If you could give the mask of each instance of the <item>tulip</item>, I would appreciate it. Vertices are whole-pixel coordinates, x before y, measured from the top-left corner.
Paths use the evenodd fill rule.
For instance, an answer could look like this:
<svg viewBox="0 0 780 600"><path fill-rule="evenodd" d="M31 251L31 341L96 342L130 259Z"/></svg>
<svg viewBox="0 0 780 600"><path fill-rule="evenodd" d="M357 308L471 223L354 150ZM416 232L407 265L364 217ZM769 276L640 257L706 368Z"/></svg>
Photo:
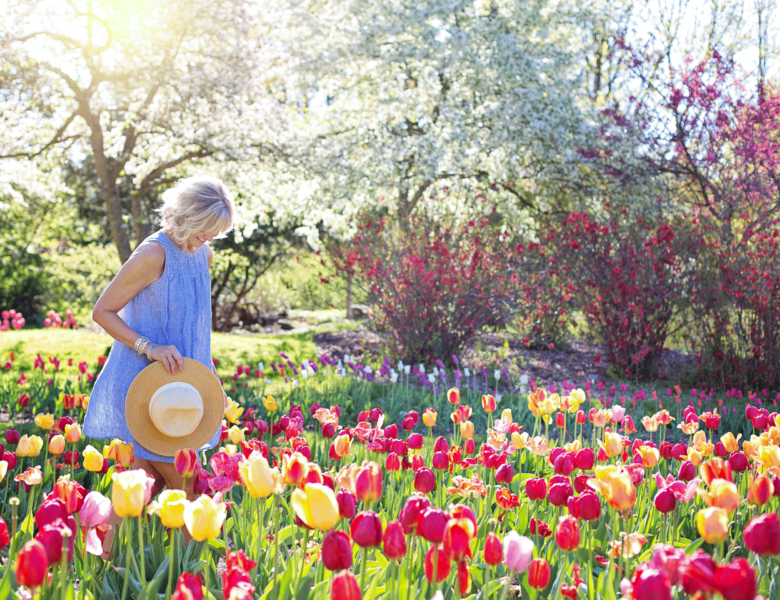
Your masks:
<svg viewBox="0 0 780 600"><path fill-rule="evenodd" d="M244 409L237 404L236 402L229 398L228 399L228 405L225 410L224 415L226 420L231 423L237 423L243 413Z"/></svg>
<svg viewBox="0 0 780 600"><path fill-rule="evenodd" d="M9 544L10 540L10 534L7 525L4 520L0 516L0 549L4 548Z"/></svg>
<svg viewBox="0 0 780 600"><path fill-rule="evenodd" d="M441 546L435 546L430 549L426 555L424 565L425 575L430 583L434 583L434 563L435 565L435 584L440 583L447 579L451 570L451 561L449 557Z"/></svg>
<svg viewBox="0 0 780 600"><path fill-rule="evenodd" d="M191 449L184 449L176 452L174 458L174 466L178 474L183 478L187 478L192 477L199 468L199 463L198 456L195 450Z"/></svg>
<svg viewBox="0 0 780 600"><path fill-rule="evenodd" d="M756 597L756 577L755 570L751 567L749 562L744 558L736 558L729 564L718 566L715 573L715 584L716 588L723 598L723 600L740 600Z"/></svg>
<svg viewBox="0 0 780 600"><path fill-rule="evenodd" d="M303 482L307 474L309 462L303 454L299 452L295 452L291 454L283 456L282 465L282 476L285 483L291 486L297 486Z"/></svg>
<svg viewBox="0 0 780 600"><path fill-rule="evenodd" d="M430 507L430 501L424 497L413 495L408 498L400 514L399 518L405 535L415 535L417 532L418 524L422 513Z"/></svg>
<svg viewBox="0 0 780 600"><path fill-rule="evenodd" d="M677 479L687 482L693 480L696 476L696 469L692 462L686 460L682 462L678 471Z"/></svg>
<svg viewBox="0 0 780 600"><path fill-rule="evenodd" d="M50 439L48 447L48 452L55 456L59 456L64 452L65 448L65 440L63 436L59 434L57 434Z"/></svg>
<svg viewBox="0 0 780 600"><path fill-rule="evenodd" d="M37 426L46 431L50 430L55 426L55 421L53 415L48 413L44 414L39 414L35 416L34 421Z"/></svg>
<svg viewBox="0 0 780 600"><path fill-rule="evenodd" d="M112 508L112 504L110 500L96 491L91 491L85 497L82 505L79 511L79 520L81 524L89 528L97 527L106 523L111 514Z"/></svg>
<svg viewBox="0 0 780 600"><path fill-rule="evenodd" d="M776 513L772 512L755 517L751 520L745 528L743 533L745 545L748 549L756 554L763 556L777 556L780 552L780 522Z"/></svg>
<svg viewBox="0 0 780 600"><path fill-rule="evenodd" d="M72 424L66 424L64 432L66 442L74 444L80 441L81 437L81 429L79 423L74 423Z"/></svg>
<svg viewBox="0 0 780 600"><path fill-rule="evenodd" d="M103 464L103 455L92 446L88 444L83 453L83 465L86 470L92 472L98 472L102 470Z"/></svg>
<svg viewBox="0 0 780 600"><path fill-rule="evenodd" d="M114 473L112 477L112 499L114 510L119 517L139 517L143 512L144 505L148 502L146 494L151 492L148 475L141 469L118 473Z"/></svg>
<svg viewBox="0 0 780 600"><path fill-rule="evenodd" d="M339 508L334 491L324 485L310 483L305 485L303 489L294 489L291 499L291 505L296 515L310 528L325 531L332 529L340 517Z"/></svg>
<svg viewBox="0 0 780 600"><path fill-rule="evenodd" d="M422 434L416 433L411 433L407 439L407 443L410 450L418 450L422 448L424 443L424 439Z"/></svg>
<svg viewBox="0 0 780 600"><path fill-rule="evenodd" d="M450 517L447 513L440 509L432 507L430 507L421 513L419 517L417 531L419 535L428 541L434 544L438 544L442 542L444 536L444 532Z"/></svg>
<svg viewBox="0 0 780 600"><path fill-rule="evenodd" d="M353 541L359 546L364 548L377 547L381 545L383 535L381 518L374 512L369 510L357 514L351 524L350 531Z"/></svg>
<svg viewBox="0 0 780 600"><path fill-rule="evenodd" d="M183 573L177 581L171 600L203 600L203 585L200 579L191 573Z"/></svg>
<svg viewBox="0 0 780 600"><path fill-rule="evenodd" d="M748 494L748 504L756 506L762 506L766 504L772 499L774 490L772 482L766 475L758 475L750 484Z"/></svg>
<svg viewBox="0 0 780 600"><path fill-rule="evenodd" d="M471 421L467 421L460 424L460 430L461 436L465 439L469 439L473 438L474 434L474 425Z"/></svg>
<svg viewBox="0 0 780 600"><path fill-rule="evenodd" d="M443 548L446 554L458 563L465 558L472 558L470 547L471 539L476 535L476 526L471 519L465 518L450 519L445 528L443 535Z"/></svg>
<svg viewBox="0 0 780 600"><path fill-rule="evenodd" d="M593 493L586 493L581 495L577 499L577 506L578 518L587 521L595 521L600 519L601 513L601 505L597 495Z"/></svg>
<svg viewBox="0 0 780 600"><path fill-rule="evenodd" d="M632 580L632 598L636 600L672 600L671 583L667 575L659 570L652 568L643 568L636 571Z"/></svg>
<svg viewBox="0 0 780 600"><path fill-rule="evenodd" d="M362 596L360 588L357 581L350 571L344 570L337 574L331 579L330 590L332 600L361 600Z"/></svg>
<svg viewBox="0 0 780 600"><path fill-rule="evenodd" d="M723 445L725 449L729 454L739 450L739 438L741 438L741 433L736 439L732 432L728 432L722 436L721 435L720 441Z"/></svg>
<svg viewBox="0 0 780 600"><path fill-rule="evenodd" d="M382 474L381 467L375 462L370 462L358 470L355 480L355 494L358 500L369 504L378 500L382 494Z"/></svg>
<svg viewBox="0 0 780 600"><path fill-rule="evenodd" d="M510 530L505 536L503 542L503 547L504 561L507 569L515 573L524 573L528 568L533 557L534 547L533 541L526 537L519 535L515 530Z"/></svg>
<svg viewBox="0 0 780 600"><path fill-rule="evenodd" d="M19 457L35 457L39 456L44 441L38 436L29 436L25 435L20 438L17 446L16 453Z"/></svg>
<svg viewBox="0 0 780 600"><path fill-rule="evenodd" d="M128 444L123 441L115 438L108 447L104 446L103 453L104 457L115 461L124 469L126 470L131 468L134 462L134 448L132 443ZM197 465L197 455L195 455L195 461ZM176 459L174 459L174 466L176 463Z"/></svg>
<svg viewBox="0 0 780 600"><path fill-rule="evenodd" d="M383 540L383 550L388 559L393 560L400 561L406 556L407 550L406 542L401 522L397 520L393 520L388 523L385 529Z"/></svg>
<svg viewBox="0 0 780 600"><path fill-rule="evenodd" d="M436 486L436 480L432 471L426 467L422 467L415 473L414 482L414 487L416 491L425 494L432 492Z"/></svg>
<svg viewBox="0 0 780 600"><path fill-rule="evenodd" d="M48 566L48 558L44 545L39 541L34 539L25 543L21 550L16 554L16 580L21 585L30 588L36 588L41 586L45 579Z"/></svg>
<svg viewBox="0 0 780 600"><path fill-rule="evenodd" d="M183 516L184 522L191 536L197 541L203 541L217 538L219 534L226 517L226 505L221 502L216 502L210 497L202 494L200 497L186 505Z"/></svg>
<svg viewBox="0 0 780 600"><path fill-rule="evenodd" d="M747 470L749 466L748 460L745 454L741 452L732 452L729 457L728 461L730 466L734 472L743 472Z"/></svg>
<svg viewBox="0 0 780 600"><path fill-rule="evenodd" d="M484 411L490 413L494 412L496 409L496 400L494 396L490 395L482 395L482 406Z"/></svg>
<svg viewBox="0 0 780 600"><path fill-rule="evenodd" d="M67 538L67 562L70 563L73 557L73 532L62 519L58 519L52 523L47 525L34 537L43 545L47 555L48 566L59 565L63 558L63 550L64 543L63 538Z"/></svg>
<svg viewBox="0 0 780 600"><path fill-rule="evenodd" d="M499 467L496 471L495 478L497 483L508 485L511 483L514 476L514 469L512 465L507 462Z"/></svg>
<svg viewBox="0 0 780 600"><path fill-rule="evenodd" d="M267 397L262 399L263 405L267 412L272 413L276 412L279 408L278 404L272 396Z"/></svg>
<svg viewBox="0 0 780 600"><path fill-rule="evenodd" d="M428 427L432 427L436 425L437 417L437 412L431 408L427 408L423 413L423 423Z"/></svg>
<svg viewBox="0 0 780 600"><path fill-rule="evenodd" d="M741 501L741 496L735 484L722 479L716 479L712 481L709 493L700 489L698 491L699 495L711 506L722 508L730 515L738 508ZM767 480L770 486L770 499L771 497L771 481Z"/></svg>
<svg viewBox="0 0 780 600"><path fill-rule="evenodd" d="M322 556L323 564L329 571L339 571L351 568L353 561L352 545L349 537L345 532L334 530L328 533L324 538L322 544Z"/></svg>
<svg viewBox="0 0 780 600"><path fill-rule="evenodd" d="M352 441L348 434L343 434L338 436L337 436L333 444L334 450L339 459L349 455L351 451L351 445Z"/></svg>
<svg viewBox="0 0 780 600"><path fill-rule="evenodd" d="M728 532L729 520L727 511L718 507L710 507L705 509L699 510L696 516L696 524L698 532L705 541L712 544L717 544L725 541L728 537Z"/></svg>
<svg viewBox="0 0 780 600"><path fill-rule="evenodd" d="M495 566L501 563L503 559L503 552L501 543L497 535L491 531L486 535L485 545L483 555L483 559L486 564L493 566Z"/></svg>
<svg viewBox="0 0 780 600"><path fill-rule="evenodd" d="M10 445L15 445L19 443L21 437L19 431L15 429L9 429L4 433L6 442Z"/></svg>
<svg viewBox="0 0 780 600"><path fill-rule="evenodd" d="M560 516L555 532L555 539L560 549L566 552L572 551L578 548L580 543L580 531L577 519L569 515Z"/></svg>
<svg viewBox="0 0 780 600"><path fill-rule="evenodd" d="M575 453L574 467L583 471L588 471L592 469L595 463L595 454L592 448L585 448Z"/></svg>
<svg viewBox="0 0 780 600"><path fill-rule="evenodd" d="M609 458L615 457L623 452L624 447L622 437L616 433L610 432L605 432L605 442L598 441L599 445L604 451Z"/></svg>
<svg viewBox="0 0 780 600"><path fill-rule="evenodd" d="M80 510L82 506L87 493L86 489L77 482L71 480L66 476L58 479L53 488L51 497L58 498L62 500L65 506L68 516Z"/></svg>
<svg viewBox="0 0 780 600"><path fill-rule="evenodd" d="M148 513L157 515L161 520L164 527L178 529L184 525L184 512L188 503L186 492L182 490L165 489L149 507Z"/></svg>
<svg viewBox="0 0 780 600"><path fill-rule="evenodd" d="M656 509L663 514L667 514L671 512L675 509L677 501L675 497L669 489L663 489L658 492L655 497L653 502Z"/></svg>
<svg viewBox="0 0 780 600"><path fill-rule="evenodd" d="M528 570L528 584L533 588L537 590L542 590L546 588L549 582L551 575L550 564L544 559L538 558L531 561Z"/></svg>
<svg viewBox="0 0 780 600"><path fill-rule="evenodd" d="M349 520L354 516L356 509L356 504L357 500L355 496L348 491L341 488L336 494L336 498L339 510L340 517Z"/></svg>
<svg viewBox="0 0 780 600"><path fill-rule="evenodd" d="M458 388L450 388L447 393L447 397L450 404L456 405L460 403L461 401L460 393Z"/></svg>
<svg viewBox="0 0 780 600"><path fill-rule="evenodd" d="M596 478L588 480L587 485L592 489L602 494L607 500L609 506L617 510L625 510L633 507L636 499L636 489L630 477L626 471L616 466L597 466L594 471Z"/></svg>
<svg viewBox="0 0 780 600"><path fill-rule="evenodd" d="M640 446L637 450L642 459L642 463L645 468L650 468L654 467L658 464L659 458L659 452L657 449L645 446Z"/></svg>
<svg viewBox="0 0 780 600"><path fill-rule="evenodd" d="M238 466L240 479L243 485L247 488L249 495L255 498L266 498L274 492L275 484L273 472L266 459L261 453L255 451L251 453L249 457L241 461Z"/></svg>

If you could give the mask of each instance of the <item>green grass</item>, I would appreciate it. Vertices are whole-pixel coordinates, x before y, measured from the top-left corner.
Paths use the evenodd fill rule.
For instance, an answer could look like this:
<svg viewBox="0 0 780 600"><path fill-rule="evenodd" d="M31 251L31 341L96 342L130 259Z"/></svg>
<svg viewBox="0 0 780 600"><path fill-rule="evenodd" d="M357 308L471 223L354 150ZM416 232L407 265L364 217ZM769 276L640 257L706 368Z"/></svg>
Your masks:
<svg viewBox="0 0 780 600"><path fill-rule="evenodd" d="M75 362L86 361L91 365L96 363L97 357L105 354L113 342L112 338L106 334L97 334L87 330L31 329L0 333L0 358L4 364L12 350L16 356L15 367L24 370L31 370L36 354L40 352L43 357L56 356L64 365L70 357ZM305 359L313 358L316 354L316 348L310 333L279 335L240 335L212 333L212 356L218 359L220 371L238 364L256 366L257 361L279 360L278 352L284 352L290 356L291 360L299 362Z"/></svg>

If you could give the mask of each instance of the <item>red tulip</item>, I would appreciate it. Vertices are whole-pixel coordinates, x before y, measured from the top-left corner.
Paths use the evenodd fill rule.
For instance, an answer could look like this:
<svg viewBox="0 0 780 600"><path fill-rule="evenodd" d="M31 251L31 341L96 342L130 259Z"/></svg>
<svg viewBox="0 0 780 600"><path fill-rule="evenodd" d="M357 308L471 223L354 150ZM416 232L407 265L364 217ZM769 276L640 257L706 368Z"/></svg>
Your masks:
<svg viewBox="0 0 780 600"><path fill-rule="evenodd" d="M374 512L369 510L357 514L352 522L350 530L353 541L359 546L365 548L381 546L382 540L382 522L378 515Z"/></svg>
<svg viewBox="0 0 780 600"><path fill-rule="evenodd" d="M692 462L685 460L680 466L678 473L677 479L687 482L692 481L696 476L696 469Z"/></svg>
<svg viewBox="0 0 780 600"><path fill-rule="evenodd" d="M9 429L5 431L5 438L6 442L10 445L14 445L18 444L19 440L20 440L21 436L18 430L14 429Z"/></svg>
<svg viewBox="0 0 780 600"><path fill-rule="evenodd" d="M682 582L685 593L692 596L697 592L701 592L705 594L717 591L714 585L715 572L717 565L711 556L702 550L697 550L690 556L684 569Z"/></svg>
<svg viewBox="0 0 780 600"><path fill-rule="evenodd" d="M382 472L380 466L374 462L370 462L359 469L355 479L355 494L358 500L369 503L377 501L382 496Z"/></svg>
<svg viewBox="0 0 780 600"><path fill-rule="evenodd" d="M1 460L2 460L8 463L8 470L11 471L15 469L18 463L18 459L16 453L7 451L3 452Z"/></svg>
<svg viewBox="0 0 780 600"><path fill-rule="evenodd" d="M336 498L339 509L339 513L342 518L349 520L355 515L357 498L347 490L341 489L336 494Z"/></svg>
<svg viewBox="0 0 780 600"><path fill-rule="evenodd" d="M532 501L541 501L546 497L547 493L546 479L530 479L526 481L525 488L527 497Z"/></svg>
<svg viewBox="0 0 780 600"><path fill-rule="evenodd" d="M76 481L62 479L54 485L52 493L49 497L55 497L62 500L69 515L79 511L83 505L84 499L87 494L87 490Z"/></svg>
<svg viewBox="0 0 780 600"><path fill-rule="evenodd" d="M353 574L349 571L342 571L334 576L331 581L330 591L332 600L361 600L362 596L360 588Z"/></svg>
<svg viewBox="0 0 780 600"><path fill-rule="evenodd" d="M417 528L420 516L430 506L430 502L426 497L418 496L411 496L406 502L400 514L399 518L405 535L413 535L417 533Z"/></svg>
<svg viewBox="0 0 780 600"><path fill-rule="evenodd" d="M514 476L514 467L510 464L507 463L500 466L496 471L495 478L497 483L509 485L511 483Z"/></svg>
<svg viewBox="0 0 780 600"><path fill-rule="evenodd" d="M329 571L339 571L351 568L353 561L353 556L351 543L349 537L345 532L337 530L332 530L323 538L321 557L322 555L323 564Z"/></svg>
<svg viewBox="0 0 780 600"><path fill-rule="evenodd" d="M179 578L176 584L171 600L203 600L203 585L200 579L192 573L183 573Z"/></svg>
<svg viewBox="0 0 780 600"><path fill-rule="evenodd" d="M199 469L199 462L197 453L191 449L184 449L176 452L174 458L174 465L177 472L181 477L192 477L196 470Z"/></svg>
<svg viewBox="0 0 780 600"><path fill-rule="evenodd" d="M470 543L476 532L476 528L472 521L467 518L461 518L457 519L450 519L445 528L442 541L444 550L452 559L458 562L466 558L472 558Z"/></svg>
<svg viewBox="0 0 780 600"><path fill-rule="evenodd" d="M677 501L673 494L667 489L659 491L656 495L653 502L656 509L663 514L667 514L671 512L675 509Z"/></svg>
<svg viewBox="0 0 780 600"><path fill-rule="evenodd" d="M636 571L632 579L633 590L632 595L632 600L672 600L671 584L667 576L659 570L651 568L643 568Z"/></svg>
<svg viewBox="0 0 780 600"><path fill-rule="evenodd" d="M730 564L718 566L715 575L715 585L717 590L722 596L724 600L736 600L751 599L755 597L756 593L756 575L754 570L745 558L738 558L733 560Z"/></svg>
<svg viewBox="0 0 780 600"><path fill-rule="evenodd" d="M396 453L392 452L387 455L385 467L388 472L396 472L400 470L401 466L399 457Z"/></svg>
<svg viewBox="0 0 780 600"><path fill-rule="evenodd" d="M489 532L486 537L483 558L486 564L495 566L502 563L503 558L503 551L501 543L497 535L493 532Z"/></svg>
<svg viewBox="0 0 780 600"><path fill-rule="evenodd" d="M574 466L583 471L588 471L592 469L595 463L595 454L592 448L585 448L575 453Z"/></svg>
<svg viewBox="0 0 780 600"><path fill-rule="evenodd" d="M57 519L67 519L68 515L64 502L60 499L53 496L50 496L42 503L35 515L34 519L37 528L41 530L47 525L52 523Z"/></svg>
<svg viewBox="0 0 780 600"><path fill-rule="evenodd" d="M450 558L443 549L442 546L434 546L428 552L426 556L424 566L425 574L429 582L434 583L434 561L436 564L436 579L435 583L440 583L447 579L451 570L451 563Z"/></svg>
<svg viewBox="0 0 780 600"><path fill-rule="evenodd" d="M73 533L63 519L57 519L56 521L45 526L35 537L44 547L46 552L49 566L59 565L62 558L63 544L63 537L67 535L68 545L68 555L67 562L70 563L73 557Z"/></svg>
<svg viewBox="0 0 780 600"><path fill-rule="evenodd" d="M400 562L406 554L407 550L406 542L401 522L397 520L393 520L388 523L385 529L383 540L383 549L386 556L391 560L396 560Z"/></svg>
<svg viewBox="0 0 780 600"><path fill-rule="evenodd" d="M8 545L10 541L10 536L9 531L7 525L4 520L0 516L0 549L1 549Z"/></svg>
<svg viewBox="0 0 780 600"><path fill-rule="evenodd" d="M37 540L33 539L25 543L21 550L17 553L16 560L16 580L20 585L31 588L36 588L42 585L45 578L48 566L48 558L45 547Z"/></svg>
<svg viewBox="0 0 780 600"><path fill-rule="evenodd" d="M442 452L446 454L449 452L450 448L448 441L443 437L440 436L435 440L433 449L434 453L438 452Z"/></svg>
<svg viewBox="0 0 780 600"><path fill-rule="evenodd" d="M439 470L445 470L449 468L449 459L448 454L442 452L436 452L433 457L432 461L432 465L434 469Z"/></svg>
<svg viewBox="0 0 780 600"><path fill-rule="evenodd" d="M580 531L577 519L569 515L560 516L555 532L555 539L560 549L567 552L572 551L578 548L580 543Z"/></svg>
<svg viewBox="0 0 780 600"><path fill-rule="evenodd" d="M443 539L445 529L450 518L449 515L442 510L437 508L430 507L421 513L418 522L418 534L426 540L435 544L441 543Z"/></svg>
<svg viewBox="0 0 780 600"><path fill-rule="evenodd" d="M530 586L537 590L542 590L546 588L549 582L551 575L550 565L545 559L537 558L532 560L527 571L528 583Z"/></svg>
<svg viewBox="0 0 780 600"><path fill-rule="evenodd" d="M424 441L424 439L422 435L418 433L412 433L407 437L407 442L409 449L417 450L422 448Z"/></svg>
<svg viewBox="0 0 780 600"><path fill-rule="evenodd" d="M772 512L758 516L752 519L744 529L744 539L745 545L748 549L757 554L763 556L769 555L774 556L780 554L780 522L776 513Z"/></svg>
<svg viewBox="0 0 780 600"><path fill-rule="evenodd" d="M425 494L432 492L436 486L436 480L432 471L426 467L422 467L415 473L414 484L415 491Z"/></svg>
<svg viewBox="0 0 780 600"><path fill-rule="evenodd" d="M748 469L749 465L746 455L738 451L736 451L731 453L728 460L732 470L735 472L743 472Z"/></svg>
<svg viewBox="0 0 780 600"><path fill-rule="evenodd" d="M559 507L565 505L567 502L569 497L573 495L573 490L571 485L568 480L558 483L553 483L550 487L548 494L549 501L554 506Z"/></svg>

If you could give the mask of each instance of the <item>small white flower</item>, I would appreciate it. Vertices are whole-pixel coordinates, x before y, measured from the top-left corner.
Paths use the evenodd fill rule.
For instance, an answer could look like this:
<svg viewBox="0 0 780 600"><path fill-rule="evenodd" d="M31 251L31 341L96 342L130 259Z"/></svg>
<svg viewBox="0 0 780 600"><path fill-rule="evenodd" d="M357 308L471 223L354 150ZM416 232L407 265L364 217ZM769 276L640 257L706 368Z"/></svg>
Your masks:
<svg viewBox="0 0 780 600"><path fill-rule="evenodd" d="M433 371L434 378L435 376L436 378L439 374L439 371L437 367L434 366Z"/></svg>
<svg viewBox="0 0 780 600"><path fill-rule="evenodd" d="M396 383L398 379L398 375L394 370L392 373L391 371L390 379L392 383Z"/></svg>
<svg viewBox="0 0 780 600"><path fill-rule="evenodd" d="M435 377L433 374L429 374L428 376L428 380L430 383L434 383L435 381Z"/></svg>
<svg viewBox="0 0 780 600"><path fill-rule="evenodd" d="M260 371L265 371L264 363L263 361L259 361L257 366Z"/></svg>
<svg viewBox="0 0 780 600"><path fill-rule="evenodd" d="M293 379L292 382L293 388L297 388L299 384L297 379Z"/></svg>
<svg viewBox="0 0 780 600"><path fill-rule="evenodd" d="M343 368L343 364L341 359L339 359L337 363L337 368L339 371Z"/></svg>
<svg viewBox="0 0 780 600"><path fill-rule="evenodd" d="M411 366L409 365L404 365L403 370L404 374L408 375L410 372Z"/></svg>
<svg viewBox="0 0 780 600"><path fill-rule="evenodd" d="M402 360L399 360L398 363L398 371L401 372L404 370L404 364Z"/></svg>
<svg viewBox="0 0 780 600"><path fill-rule="evenodd" d="M496 380L497 381L501 379L501 373L500 369L495 369L494 372L494 377Z"/></svg>
<svg viewBox="0 0 780 600"><path fill-rule="evenodd" d="M308 379L309 375L309 374L308 370L305 369L301 371L301 372L303 379Z"/></svg>
<svg viewBox="0 0 780 600"><path fill-rule="evenodd" d="M528 375L524 374L520 376L520 383L523 385L527 385L529 381L529 379Z"/></svg>
<svg viewBox="0 0 780 600"><path fill-rule="evenodd" d="M373 373L372 367L370 365L366 365L364 368L365 372L370 374Z"/></svg>
<svg viewBox="0 0 780 600"><path fill-rule="evenodd" d="M421 363L419 366L419 368L420 372L424 374L425 372L425 368L424 364Z"/></svg>
<svg viewBox="0 0 780 600"><path fill-rule="evenodd" d="M463 372L464 374L467 378L470 377L470 370L468 368L464 368Z"/></svg>

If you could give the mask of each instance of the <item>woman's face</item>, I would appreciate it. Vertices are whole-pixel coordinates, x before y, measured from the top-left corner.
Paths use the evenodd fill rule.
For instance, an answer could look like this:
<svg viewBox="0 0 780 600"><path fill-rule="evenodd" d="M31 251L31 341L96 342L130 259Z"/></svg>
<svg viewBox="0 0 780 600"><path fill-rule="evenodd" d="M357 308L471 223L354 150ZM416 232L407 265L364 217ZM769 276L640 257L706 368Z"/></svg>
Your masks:
<svg viewBox="0 0 780 600"><path fill-rule="evenodd" d="M201 231L197 232L190 237L187 242L188 250L195 252L200 248L207 242L211 242L215 238L218 233L214 232Z"/></svg>

